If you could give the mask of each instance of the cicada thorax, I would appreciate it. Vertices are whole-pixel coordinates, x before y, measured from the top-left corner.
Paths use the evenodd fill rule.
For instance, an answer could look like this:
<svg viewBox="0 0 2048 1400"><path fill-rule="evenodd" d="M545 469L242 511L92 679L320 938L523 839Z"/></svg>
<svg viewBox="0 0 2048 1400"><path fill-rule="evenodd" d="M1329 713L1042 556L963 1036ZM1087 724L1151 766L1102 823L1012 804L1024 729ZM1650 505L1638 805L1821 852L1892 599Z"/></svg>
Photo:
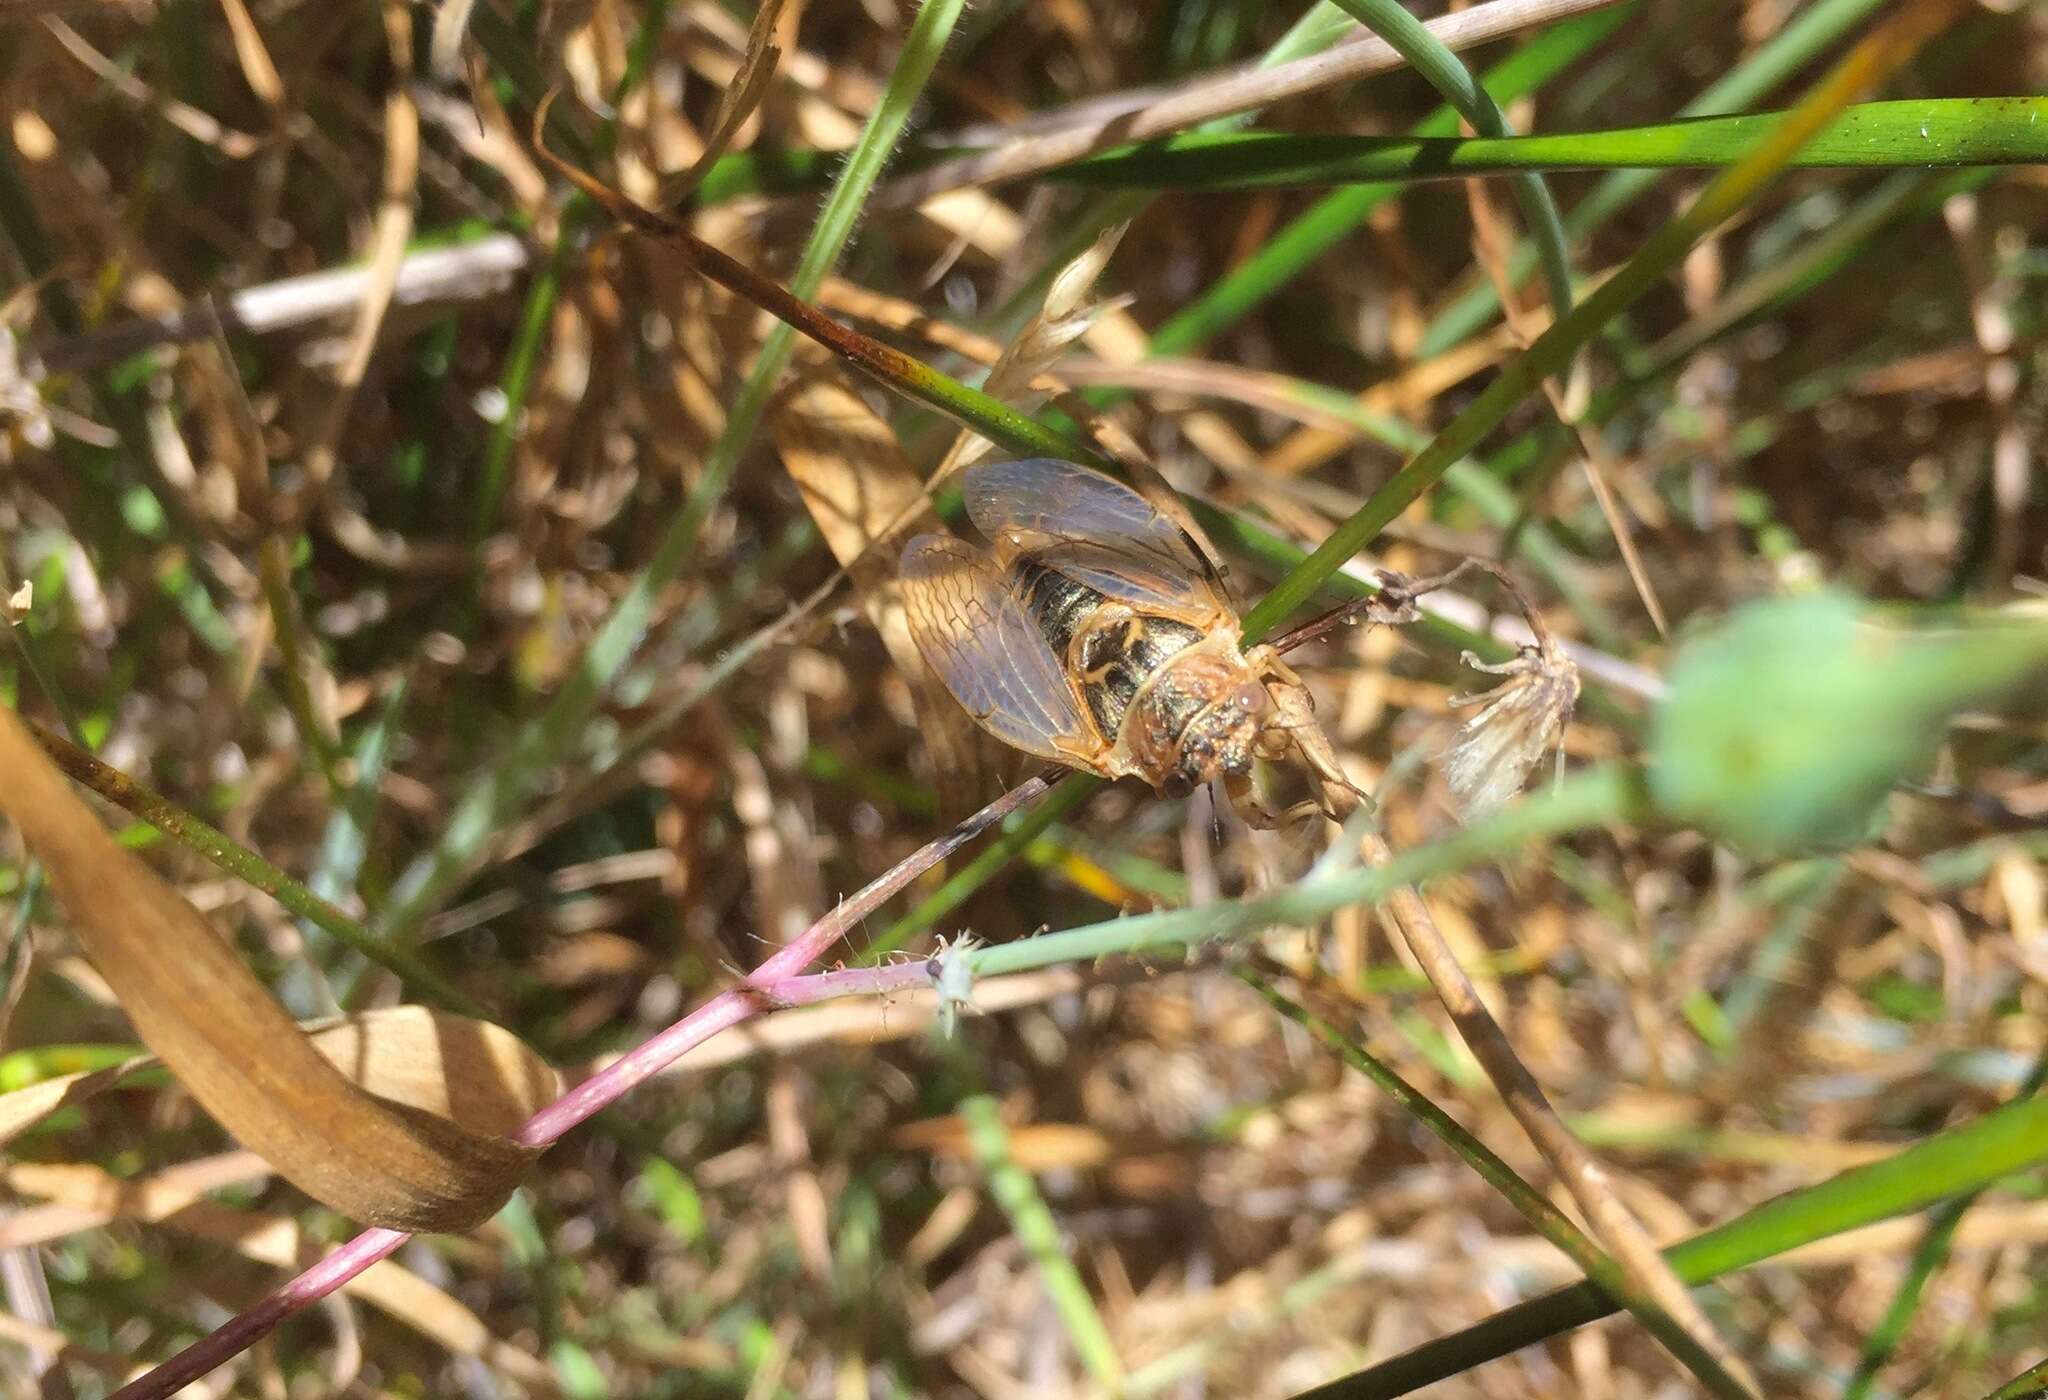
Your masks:
<svg viewBox="0 0 2048 1400"><path fill-rule="evenodd" d="M1026 555L1010 559L1011 586L1055 655L1061 659L1087 713L1107 747L1101 766L1110 775L1136 774L1164 792L1183 792L1216 777L1247 772L1267 710L1267 694L1241 652L1234 619L1216 618L1207 631L1184 621L1136 609Z"/></svg>

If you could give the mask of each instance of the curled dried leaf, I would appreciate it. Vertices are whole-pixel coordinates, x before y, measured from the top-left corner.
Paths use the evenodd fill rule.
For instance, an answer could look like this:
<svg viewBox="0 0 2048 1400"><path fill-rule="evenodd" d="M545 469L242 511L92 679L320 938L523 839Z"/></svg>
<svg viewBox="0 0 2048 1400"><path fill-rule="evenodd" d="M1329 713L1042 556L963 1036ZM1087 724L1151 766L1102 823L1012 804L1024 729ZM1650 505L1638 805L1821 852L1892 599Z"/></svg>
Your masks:
<svg viewBox="0 0 2048 1400"><path fill-rule="evenodd" d="M306 1193L361 1222L414 1231L466 1229L496 1212L537 1152L500 1135L519 1118L510 1104L538 1104L552 1088L550 1072L507 1032L458 1017L419 1013L391 1018L384 1035L359 1027L323 1050L296 1025L241 961L230 944L140 858L118 845L56 770L12 711L0 707L0 807L43 863L75 937L117 997L139 1034L214 1118ZM336 1056L387 1091L383 1094L353 1083L336 1065Z"/></svg>
<svg viewBox="0 0 2048 1400"><path fill-rule="evenodd" d="M787 0L762 0L751 24L740 66L723 94L699 157L685 173L665 186L661 195L663 206L673 208L689 197L729 147L748 118L757 110L784 52L773 39Z"/></svg>
<svg viewBox="0 0 2048 1400"><path fill-rule="evenodd" d="M399 1005L357 1013L304 1028L314 1048L361 1089L440 1115L481 1133L509 1136L559 1092L559 1076L504 1027L418 1005ZM0 1145L62 1108L82 1103L163 1062L155 1055L137 1055L117 1065L49 1078L0 1095Z"/></svg>

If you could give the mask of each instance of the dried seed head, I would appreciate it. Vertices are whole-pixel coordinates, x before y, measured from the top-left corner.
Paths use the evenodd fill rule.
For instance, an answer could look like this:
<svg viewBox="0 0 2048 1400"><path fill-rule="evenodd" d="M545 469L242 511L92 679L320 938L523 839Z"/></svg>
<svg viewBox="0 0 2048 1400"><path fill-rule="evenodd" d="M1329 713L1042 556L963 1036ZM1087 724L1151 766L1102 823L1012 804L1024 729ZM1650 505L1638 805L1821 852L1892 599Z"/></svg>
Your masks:
<svg viewBox="0 0 2048 1400"><path fill-rule="evenodd" d="M1576 667L1545 634L1536 644L1524 646L1513 660L1500 665L1484 664L1469 652L1462 659L1475 669L1508 678L1493 690L1452 698L1453 706L1480 705L1479 709L1459 727L1442 764L1460 815L1468 819L1494 808L1518 793L1536 763L1559 746L1579 694L1580 681Z"/></svg>

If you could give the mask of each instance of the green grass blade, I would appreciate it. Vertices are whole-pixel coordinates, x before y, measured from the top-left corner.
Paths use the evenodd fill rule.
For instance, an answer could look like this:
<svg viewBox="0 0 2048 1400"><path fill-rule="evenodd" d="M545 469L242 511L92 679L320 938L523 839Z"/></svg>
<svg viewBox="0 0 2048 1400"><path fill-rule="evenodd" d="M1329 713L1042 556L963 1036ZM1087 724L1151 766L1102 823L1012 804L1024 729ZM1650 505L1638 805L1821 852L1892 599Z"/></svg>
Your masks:
<svg viewBox="0 0 2048 1400"><path fill-rule="evenodd" d="M747 445L790 353L795 333L783 324L770 333L737 396L723 432L706 458L699 482L557 693L458 801L436 846L411 865L396 882L383 925L387 936L403 941L468 878L491 837L598 708L606 689L636 648L652 613L657 594L679 571L693 550L699 529L722 492ZM910 29L888 85L821 212L790 285L797 298L812 297L844 250L868 195L945 46L965 0L928 0Z"/></svg>
<svg viewBox="0 0 2048 1400"><path fill-rule="evenodd" d="M1454 1119L1353 1039L1283 996L1254 974L1239 974L1279 1012L1297 1023L1346 1063L1363 1074L1451 1148L1514 1207L1535 1230L1551 1242L1611 1296L1621 1301L1663 1344L1717 1395L1744 1397L1749 1393L1706 1349L1656 1303L1632 1288L1622 1268L1553 1204Z"/></svg>
<svg viewBox="0 0 2048 1400"><path fill-rule="evenodd" d="M1700 1284L1802 1245L1900 1214L1920 1210L1958 1193L1982 1189L2009 1175L2048 1161L2048 1099L2033 1097L2017 1101L1927 1139L1883 1161L1847 1171L1817 1185L1779 1197L1665 1251L1674 1270L1687 1284ZM1321 1400L1398 1396L1614 1312L1614 1306L1593 1284L1580 1283L1500 1312L1482 1322L1309 1393Z"/></svg>
<svg viewBox="0 0 2048 1400"><path fill-rule="evenodd" d="M1956 1229L1981 1192L1969 1192L1939 1204L1930 1212L1926 1228L1904 1275L1882 1319L1867 1339L1856 1368L1843 1393L1844 1400L1869 1400L1876 1378L1918 1310L1927 1283L1948 1259ZM2039 1060L2018 1093L2022 1099L2037 1095L2048 1080L2048 1055Z"/></svg>
<svg viewBox="0 0 2048 1400"><path fill-rule="evenodd" d="M1757 195L1812 136L1826 127L1856 94L1906 59L1924 41L1928 15L1938 7L1924 4L1904 11L1899 19L1872 35L1819 84L1807 100L1775 124L1754 150L1716 178L1681 215L1652 234L1629 262L1503 368L1502 372L1416 456L1245 617L1245 640L1254 643L1312 595L1328 575L1363 547L1436 482L1450 465L1466 455L1549 376L1563 370L1573 355L1619 312L1651 288L1701 238Z"/></svg>
<svg viewBox="0 0 2048 1400"><path fill-rule="evenodd" d="M1629 367L1629 383L1638 385L1672 373L1699 350L1766 313L1781 308L1845 270L1882 230L1904 219L1935 213L1949 196L1982 186L1997 172L1980 167L1937 176L1901 171L1887 178L1811 238L1728 289L1709 309L1652 346L1648 365Z"/></svg>
<svg viewBox="0 0 2048 1400"><path fill-rule="evenodd" d="M1354 233L1378 207L1401 191L1397 184L1345 188L1329 194L1266 240L1259 250L1162 323L1149 340L1153 355L1183 354L1205 343L1297 277L1310 263ZM1589 13L1541 32L1489 71L1483 82L1497 102L1511 102L1541 89L1568 65L1605 39L1631 11L1627 5ZM1413 128L1416 136L1448 136L1456 133L1457 113L1444 106ZM1047 178L1064 178L1058 171Z"/></svg>
<svg viewBox="0 0 2048 1400"><path fill-rule="evenodd" d="M1071 1258L1058 1224L1028 1172L1011 1157L1008 1134L993 1098L983 1094L964 1099L959 1106L974 1154L987 1177L990 1193L1003 1211L1013 1231L1034 1262L1048 1298L1084 1366L1099 1385L1112 1395L1119 1389L1124 1371L1111 1339Z"/></svg>
<svg viewBox="0 0 2048 1400"><path fill-rule="evenodd" d="M1984 1400L2041 1400L2048 1395L2048 1357L2044 1357L2042 1361L2031 1367L2006 1385L1986 1396Z"/></svg>
<svg viewBox="0 0 2048 1400"><path fill-rule="evenodd" d="M1288 188L1364 182L1414 181L1521 172L1614 169L1717 169L1733 164L1784 116L1780 113L1686 119L1637 127L1504 138L1409 137L1389 138L1256 132L1193 134L1099 155L1049 173L1048 179L1096 186L1206 190ZM1878 169L2033 164L2048 160L2048 97L1885 101L1852 106L1787 162L1790 168Z"/></svg>
<svg viewBox="0 0 2048 1400"><path fill-rule="evenodd" d="M1743 110L1760 100L1877 9L1882 0L1818 0L1789 21L1781 31L1729 73L1718 79L1678 110L1681 117L1714 115ZM1427 359L1445 351L1480 330L1498 310L1498 297L1490 278L1479 278L1471 290L1435 316L1418 343L1417 358ZM1656 171L1630 170L1608 176L1568 215L1567 226L1573 237L1584 239L1649 190L1658 178ZM1535 263L1533 248L1524 241L1510 257L1510 277L1518 285Z"/></svg>
<svg viewBox="0 0 2048 1400"><path fill-rule="evenodd" d="M207 822L104 763L87 750L35 725L34 736L57 765L69 776L207 860L239 881L276 899L281 906L393 973L403 982L443 1006L479 1018L489 1013L407 950L393 947L284 871Z"/></svg>
<svg viewBox="0 0 2048 1400"><path fill-rule="evenodd" d="M976 976L993 976L1156 949L1199 945L1280 926L1308 925L1350 905L1380 901L1401 885L1416 884L1498 858L1559 834L1648 815L1638 773L1619 764L1583 770L1427 845L1406 850L1385 866L1316 872L1298 882L1258 897L1130 916L980 949L969 960Z"/></svg>
<svg viewBox="0 0 2048 1400"><path fill-rule="evenodd" d="M1459 58L1396 0L1337 0L1340 4L1399 52L1482 137L1501 138L1511 135L1504 114ZM1573 304L1573 284L1565 232L1559 211L1545 183L1535 173L1517 172L1510 183L1536 245L1554 311L1561 318Z"/></svg>

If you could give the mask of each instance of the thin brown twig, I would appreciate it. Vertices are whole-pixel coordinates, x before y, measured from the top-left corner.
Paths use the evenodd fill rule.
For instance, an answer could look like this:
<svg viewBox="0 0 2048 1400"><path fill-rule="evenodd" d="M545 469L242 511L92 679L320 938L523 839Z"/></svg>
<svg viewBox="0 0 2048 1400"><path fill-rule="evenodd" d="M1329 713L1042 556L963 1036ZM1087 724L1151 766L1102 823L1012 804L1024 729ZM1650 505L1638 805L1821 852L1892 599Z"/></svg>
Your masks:
<svg viewBox="0 0 2048 1400"><path fill-rule="evenodd" d="M1972 331L1983 366L1983 393L1991 431L1989 486L1993 510L1991 549L1987 570L1994 586L2007 586L2020 562L2023 512L2029 496L2034 457L2015 410L2021 371L2014 355L2015 329L2006 302L2011 290L1995 276L1990 241L1980 227L1980 203L1975 193L1958 193L1944 202L1942 211L1968 295Z"/></svg>
<svg viewBox="0 0 2048 1400"><path fill-rule="evenodd" d="M79 32L53 13L43 12L43 26L71 57L120 95L137 104L156 110L168 124L194 140L213 147L232 160L246 159L265 147L264 139L233 128L190 104L161 94L98 51Z"/></svg>
<svg viewBox="0 0 2048 1400"><path fill-rule="evenodd" d="M1616 1193L1609 1172L1562 1120L1483 1002L1418 892L1403 885L1387 900L1393 923L1428 978L1463 1039L1509 1109L1569 1191L1597 1238L1643 1293L1660 1306L1754 1394L1758 1386L1746 1367L1728 1348L1641 1225ZM1394 859L1390 846L1375 832L1361 839L1361 852L1368 864L1383 865Z"/></svg>
<svg viewBox="0 0 2048 1400"><path fill-rule="evenodd" d="M272 281L204 299L169 315L122 320L33 347L43 370L75 372L111 364L153 347L202 341L227 331L264 335L299 329L359 309L371 291L376 269L354 264ZM481 299L504 291L532 260L529 247L515 235L500 232L454 247L421 250L404 256L391 283L390 304L402 307Z"/></svg>
<svg viewBox="0 0 2048 1400"><path fill-rule="evenodd" d="M1468 1047L1513 1114L1576 1201L1594 1233L1637 1289L1663 1310L1737 1381L1756 1394L1756 1381L1726 1345L1669 1266L1646 1231L1614 1192L1606 1169L1566 1126L1487 1009L1417 889L1403 884L1385 902L1394 927L1433 986ZM1297 644L1360 615L1396 622L1413 619L1416 598L1476 567L1494 577L1523 615L1540 651L1555 646L1546 625L1511 576L1491 561L1468 559L1440 576L1414 581L1388 577L1385 593L1314 619L1274 643L1281 648ZM1394 861L1393 850L1375 830L1360 838L1361 857L1369 864L1383 866ZM1324 784L1325 809L1346 817L1356 807L1351 795Z"/></svg>
<svg viewBox="0 0 2048 1400"><path fill-rule="evenodd" d="M1506 1104L1574 1198L1598 1238L1638 1289L1666 1312L1739 1382L1755 1393L1756 1382L1723 1341L1665 1261L1648 1234L1614 1192L1605 1168L1565 1125L1488 1010L1418 891L1404 884L1385 901L1394 926L1431 983L1461 1035ZM1476 567L1493 576L1521 612L1540 650L1555 646L1545 624L1511 576L1491 561L1468 559L1441 575L1421 580L1386 579L1386 593L1317 618L1281 638L1277 646L1295 645L1360 615L1396 622L1413 618L1416 598ZM1368 832L1360 841L1361 856L1368 864L1385 865L1394 860L1391 848L1378 832ZM1337 799L1336 812L1349 812L1349 796L1326 787L1324 800Z"/></svg>

